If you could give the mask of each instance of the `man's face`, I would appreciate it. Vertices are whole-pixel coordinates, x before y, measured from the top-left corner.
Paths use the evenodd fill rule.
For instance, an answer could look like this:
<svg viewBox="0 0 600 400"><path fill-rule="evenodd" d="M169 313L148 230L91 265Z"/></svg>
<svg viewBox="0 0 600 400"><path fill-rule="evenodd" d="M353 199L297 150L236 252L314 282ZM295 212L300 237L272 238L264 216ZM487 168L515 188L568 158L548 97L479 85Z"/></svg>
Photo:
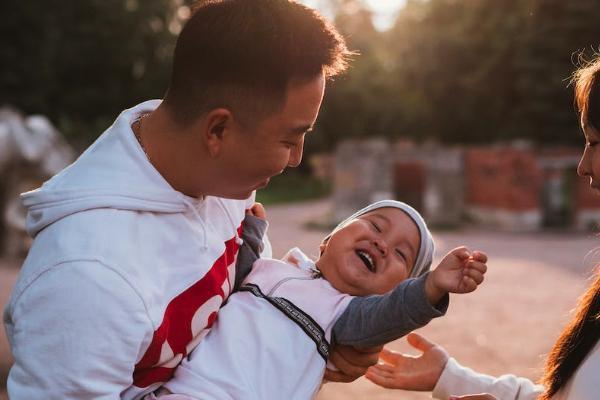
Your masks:
<svg viewBox="0 0 600 400"><path fill-rule="evenodd" d="M287 167L297 167L301 161L304 143L305 134L311 130L317 117L324 94L325 78L321 75L311 80L293 83L289 86L284 107L281 111L271 115L260 121L251 129L245 129L238 125L236 129L231 129L225 145L223 156L224 163L222 172L225 185L222 189L222 197L242 199L247 197L255 190L267 185L270 178L281 173Z"/></svg>
<svg viewBox="0 0 600 400"><path fill-rule="evenodd" d="M321 246L321 255L316 264L323 275L336 289L344 293L361 296L385 293L392 289L409 276L417 257L420 244L420 234L414 221L404 212L396 208L386 207L369 212L357 218L331 235L328 241Z"/></svg>

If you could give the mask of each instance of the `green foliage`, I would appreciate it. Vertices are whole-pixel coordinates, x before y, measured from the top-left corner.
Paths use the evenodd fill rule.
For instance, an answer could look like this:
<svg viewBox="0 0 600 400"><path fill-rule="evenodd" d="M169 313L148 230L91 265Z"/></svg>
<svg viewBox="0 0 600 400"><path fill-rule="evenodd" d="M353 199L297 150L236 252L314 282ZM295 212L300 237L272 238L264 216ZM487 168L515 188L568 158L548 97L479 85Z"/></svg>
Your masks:
<svg viewBox="0 0 600 400"><path fill-rule="evenodd" d="M330 194L331 188L329 183L315 178L309 175L293 170L287 170L284 174L273 177L267 187L258 191L257 190L256 201L266 205L273 204L294 202L325 197Z"/></svg>
<svg viewBox="0 0 600 400"><path fill-rule="evenodd" d="M4 70L0 77L0 103L12 104L28 113L42 113L47 115L72 139L88 142L109 126L119 112L145 99L161 97L166 87L175 35L168 30L174 19L177 4L167 0L89 0L82 1L34 0L4 0L0 8L0 33L3 42L0 48L0 64Z"/></svg>
<svg viewBox="0 0 600 400"><path fill-rule="evenodd" d="M448 143L485 143L523 138L528 138L541 143L571 142L580 140L577 130L577 119L572 106L572 88L568 87L568 80L575 67L576 55L583 50L588 58L600 47L600 8L595 0L409 0L398 16L394 27L385 33L374 32L365 21L365 12L358 0L338 0L338 26L349 38L350 45L362 52L348 75L330 85L318 127L320 146L331 146L343 137L376 135L392 138L400 136L421 140L434 138Z"/></svg>
<svg viewBox="0 0 600 400"><path fill-rule="evenodd" d="M432 138L449 143L481 143L527 138L543 143L579 141L576 116L572 106L572 89L567 85L579 51L584 51L588 57L600 47L600 9L597 0L408 0L390 31L379 32L374 28L370 13L361 0L329 0L330 9L335 11L335 23L348 40L350 47L359 52L348 73L330 82L315 132L307 142L307 152L330 150L343 138L375 135L389 138L410 137L419 141ZM83 1L33 0L4 0L0 5L0 66L0 103L13 104L25 112L47 114L74 143L87 144L105 129L120 111L145 99L161 97L167 87L171 56L178 24L183 16L177 11L192 0L87 0Z"/></svg>

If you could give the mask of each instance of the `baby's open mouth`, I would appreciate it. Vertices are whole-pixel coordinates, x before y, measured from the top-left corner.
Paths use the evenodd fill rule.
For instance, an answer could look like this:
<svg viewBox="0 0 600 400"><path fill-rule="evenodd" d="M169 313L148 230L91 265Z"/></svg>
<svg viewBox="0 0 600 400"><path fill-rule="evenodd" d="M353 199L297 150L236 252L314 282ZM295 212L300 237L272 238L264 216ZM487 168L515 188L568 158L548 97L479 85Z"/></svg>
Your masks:
<svg viewBox="0 0 600 400"><path fill-rule="evenodd" d="M356 253L358 256L363 262L369 271L374 272L375 272L375 264L371 256L366 252L357 249Z"/></svg>

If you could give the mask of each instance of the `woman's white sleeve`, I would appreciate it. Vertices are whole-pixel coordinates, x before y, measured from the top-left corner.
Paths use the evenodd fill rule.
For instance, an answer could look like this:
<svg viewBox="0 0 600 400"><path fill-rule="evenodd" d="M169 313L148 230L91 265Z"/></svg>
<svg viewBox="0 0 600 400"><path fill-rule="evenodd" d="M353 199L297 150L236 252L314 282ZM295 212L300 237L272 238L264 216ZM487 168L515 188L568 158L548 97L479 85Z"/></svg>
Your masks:
<svg viewBox="0 0 600 400"><path fill-rule="evenodd" d="M450 358L445 367L432 393L432 397L445 400L452 396L459 396L471 394L489 393L501 400L535 400L544 390L543 386L535 384L528 379L515 376L516 375L503 375L499 377L494 377L476 372L459 364L454 358Z"/></svg>

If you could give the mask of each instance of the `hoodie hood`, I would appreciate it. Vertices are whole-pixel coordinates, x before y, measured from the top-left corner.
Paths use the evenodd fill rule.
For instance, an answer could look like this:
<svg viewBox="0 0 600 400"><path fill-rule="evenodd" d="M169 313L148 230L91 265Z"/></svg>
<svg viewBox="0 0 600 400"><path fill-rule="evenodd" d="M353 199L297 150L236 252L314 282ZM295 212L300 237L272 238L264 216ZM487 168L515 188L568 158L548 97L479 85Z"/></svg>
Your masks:
<svg viewBox="0 0 600 400"><path fill-rule="evenodd" d="M174 190L149 161L134 135L130 125L140 116L152 111L158 107L160 100L151 100L122 112L113 124L72 164L45 183L41 188L22 194L21 198L27 210L26 224L28 233L34 238L40 230L63 218L78 212L100 208L163 213L181 213L200 201Z"/></svg>

